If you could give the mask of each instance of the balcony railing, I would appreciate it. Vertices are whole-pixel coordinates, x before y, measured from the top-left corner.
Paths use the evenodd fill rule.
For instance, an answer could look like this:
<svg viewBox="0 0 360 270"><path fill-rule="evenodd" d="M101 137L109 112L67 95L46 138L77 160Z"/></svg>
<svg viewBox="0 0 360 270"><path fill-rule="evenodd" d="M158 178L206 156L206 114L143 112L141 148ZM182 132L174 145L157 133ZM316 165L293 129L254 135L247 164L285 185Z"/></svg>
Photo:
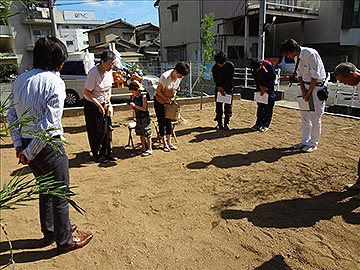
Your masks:
<svg viewBox="0 0 360 270"><path fill-rule="evenodd" d="M318 13L320 6L320 0L266 0L267 9L272 9L286 11L290 12L311 13ZM260 6L260 0L249 0L248 3L248 10L253 9L258 9Z"/></svg>
<svg viewBox="0 0 360 270"><path fill-rule="evenodd" d="M24 12L25 18L25 20L31 20L29 21L36 20L50 20L50 10L48 7L47 3L42 1L37 1L39 2L28 2L26 3L27 7L26 11Z"/></svg>
<svg viewBox="0 0 360 270"><path fill-rule="evenodd" d="M12 37L12 34L11 29L9 25L0 25L0 37Z"/></svg>

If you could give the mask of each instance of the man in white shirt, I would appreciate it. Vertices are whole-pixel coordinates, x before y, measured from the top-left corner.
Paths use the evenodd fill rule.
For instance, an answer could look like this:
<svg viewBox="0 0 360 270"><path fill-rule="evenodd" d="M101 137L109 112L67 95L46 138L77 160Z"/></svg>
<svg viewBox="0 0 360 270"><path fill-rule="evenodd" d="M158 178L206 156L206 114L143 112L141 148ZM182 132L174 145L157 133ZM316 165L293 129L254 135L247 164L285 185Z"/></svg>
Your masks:
<svg viewBox="0 0 360 270"><path fill-rule="evenodd" d="M296 70L300 85L301 95L305 102L313 103L313 110L306 111L300 110L301 120L302 138L300 143L293 145L293 149L298 149L304 152L312 152L317 149L317 145L319 144L321 132L321 117L325 110L325 101L321 101L317 96L317 92L323 88L326 75L325 69L321 58L317 51L311 48L301 46L293 39L289 38L282 43L280 51L289 58L294 59L298 67Z"/></svg>
<svg viewBox="0 0 360 270"><path fill-rule="evenodd" d="M347 85L354 86L356 86L358 94L358 98L360 99L360 70L356 68L356 67L353 63L347 62L343 62L336 66L335 71L334 69L334 74L338 81ZM347 184L344 189L353 190L359 190L360 192L360 160L359 158L358 167L358 178L355 184ZM353 198L360 200L360 193L356 194Z"/></svg>

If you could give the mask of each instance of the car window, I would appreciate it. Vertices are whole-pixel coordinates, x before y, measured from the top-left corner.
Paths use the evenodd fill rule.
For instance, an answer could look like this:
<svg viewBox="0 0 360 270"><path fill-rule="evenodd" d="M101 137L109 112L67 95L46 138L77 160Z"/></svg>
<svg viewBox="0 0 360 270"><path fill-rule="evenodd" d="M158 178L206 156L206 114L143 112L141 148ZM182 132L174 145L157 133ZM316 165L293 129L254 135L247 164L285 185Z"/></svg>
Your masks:
<svg viewBox="0 0 360 270"><path fill-rule="evenodd" d="M85 75L85 73L84 66L82 61L66 61L64 64L63 68L61 69L60 74L65 75Z"/></svg>
<svg viewBox="0 0 360 270"><path fill-rule="evenodd" d="M294 59L293 59L286 57L285 58L285 63L295 63Z"/></svg>

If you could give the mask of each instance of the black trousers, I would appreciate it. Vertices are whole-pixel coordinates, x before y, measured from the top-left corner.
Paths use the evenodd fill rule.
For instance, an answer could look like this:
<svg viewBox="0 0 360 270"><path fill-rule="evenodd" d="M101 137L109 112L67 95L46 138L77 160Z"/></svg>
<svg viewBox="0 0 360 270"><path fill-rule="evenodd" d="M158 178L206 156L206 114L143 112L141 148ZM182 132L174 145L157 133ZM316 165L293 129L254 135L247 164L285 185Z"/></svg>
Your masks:
<svg viewBox="0 0 360 270"><path fill-rule="evenodd" d="M218 123L218 124L222 126L222 119L223 113L225 117L224 121L224 124L229 124L229 121L232 115L232 105L233 99L232 97L231 104L216 102L216 115L215 119ZM216 99L218 91L216 89L215 94L215 102L216 100ZM225 93L227 94L231 94L232 96L232 92L230 93ZM223 108L224 106L224 110Z"/></svg>
<svg viewBox="0 0 360 270"><path fill-rule="evenodd" d="M257 112L257 120L255 125L260 127L265 126L265 127L269 127L272 118L273 112L273 110L275 102L275 97L273 98L268 97L268 104L258 103L256 104L258 105Z"/></svg>
<svg viewBox="0 0 360 270"><path fill-rule="evenodd" d="M103 130L103 134L100 134L99 129L99 125L100 121L103 117L100 112L98 107L92 102L85 99L83 100L84 108L84 112L85 118L88 137L90 148L94 158L98 159L104 156L110 156L111 154L109 125L111 125L111 121L107 122L107 127Z"/></svg>
<svg viewBox="0 0 360 270"><path fill-rule="evenodd" d="M57 246L61 248L73 244L71 226L69 218L69 204L66 200L50 195L40 195L39 205L40 207L40 220L42 233L46 236L50 236L54 235ZM56 146L60 149L61 153L58 151L55 152L51 146L47 144L33 160L28 164L36 178L37 177L48 174L54 178L50 179L59 182L59 186L65 185L69 188L69 165L68 158L62 145L56 143ZM23 146L25 149L31 141L31 139L22 139Z"/></svg>
<svg viewBox="0 0 360 270"><path fill-rule="evenodd" d="M154 102L154 107L158 122L158 124L160 136L164 136L165 134L165 128L166 130L166 135L171 135L171 130L172 128L171 121L170 119L166 119L165 116L164 104L161 104L157 99L155 95Z"/></svg>

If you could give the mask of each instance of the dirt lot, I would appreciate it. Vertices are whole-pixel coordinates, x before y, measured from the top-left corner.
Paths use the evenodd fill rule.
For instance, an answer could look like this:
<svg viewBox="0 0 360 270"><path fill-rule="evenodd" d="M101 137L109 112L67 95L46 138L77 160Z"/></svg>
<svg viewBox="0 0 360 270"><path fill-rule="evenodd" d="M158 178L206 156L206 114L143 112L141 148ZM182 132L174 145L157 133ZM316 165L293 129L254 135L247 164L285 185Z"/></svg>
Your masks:
<svg viewBox="0 0 360 270"><path fill-rule="evenodd" d="M202 111L198 110L199 105L182 105L182 121L175 127L180 150L165 154L155 142L153 155L145 158L136 155L137 150L126 146L129 132L126 126L132 111L116 111L114 118L114 153L120 157L119 161L100 166L93 162L88 152L89 148L83 116L63 118L65 136L72 145L67 147L70 164L71 183L79 194L75 199L87 211L82 217L71 208L71 222L78 225L77 234L94 233L94 238L86 247L58 256L55 244L46 248L39 248L41 234L38 213L37 201L13 211L3 211L1 215L14 247L16 269L217 269L293 269L352 269L360 269L360 202L350 198L355 193L343 191L344 184L355 182L359 148L360 120L330 115L323 115L323 132L319 149L311 154L293 151L288 147L300 141L301 133L299 111L276 106L271 127L267 133L251 132L249 128L254 124L256 104L246 101L236 100L230 131L214 131L214 103L206 103ZM7 180L24 166L18 165L9 138L1 146L1 181ZM1 233L1 265L5 264L9 253L5 238ZM25 175L33 176L25 166ZM138 147L139 140L136 136L135 141Z"/></svg>

